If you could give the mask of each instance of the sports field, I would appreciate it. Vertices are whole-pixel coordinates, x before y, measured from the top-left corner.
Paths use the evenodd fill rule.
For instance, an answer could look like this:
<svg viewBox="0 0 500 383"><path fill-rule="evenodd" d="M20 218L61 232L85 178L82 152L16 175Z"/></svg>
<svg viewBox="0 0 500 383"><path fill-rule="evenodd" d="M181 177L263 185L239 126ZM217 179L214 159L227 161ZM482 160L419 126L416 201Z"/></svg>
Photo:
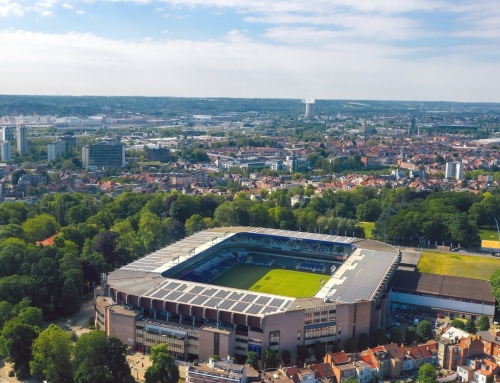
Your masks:
<svg viewBox="0 0 500 383"><path fill-rule="evenodd" d="M499 239L497 230L494 230L482 228L480 229L479 229L478 233L482 241L483 240L491 240L498 241Z"/></svg>
<svg viewBox="0 0 500 383"><path fill-rule="evenodd" d="M215 279L211 284L248 290L259 292L286 296L296 298L313 296L320 288L325 283L330 279L330 276L326 275L281 269L271 269L266 267L244 264L237 264L227 272Z"/></svg>
<svg viewBox="0 0 500 383"><path fill-rule="evenodd" d="M470 278L484 280L488 280L493 272L500 268L500 259L496 258L491 258L461 255L454 253L446 253L427 251L424 252L417 267L420 272Z"/></svg>

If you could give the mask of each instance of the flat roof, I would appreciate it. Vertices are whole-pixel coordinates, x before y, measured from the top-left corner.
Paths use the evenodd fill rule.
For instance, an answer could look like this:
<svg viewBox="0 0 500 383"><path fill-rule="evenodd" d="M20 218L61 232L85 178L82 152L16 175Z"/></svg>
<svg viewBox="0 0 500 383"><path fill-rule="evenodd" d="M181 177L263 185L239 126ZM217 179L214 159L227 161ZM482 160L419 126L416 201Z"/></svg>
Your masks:
<svg viewBox="0 0 500 383"><path fill-rule="evenodd" d="M397 270L390 284L392 288L402 292L406 291L412 293L421 293L452 298L480 302L495 303L495 300L491 293L491 287L487 281L474 279L425 273L414 271Z"/></svg>
<svg viewBox="0 0 500 383"><path fill-rule="evenodd" d="M392 252L368 250L358 248L335 272L328 282L325 284L315 296L318 298L324 298L328 297L332 302L339 302L352 303L362 300L372 300L392 267L397 263L398 255L396 249Z"/></svg>

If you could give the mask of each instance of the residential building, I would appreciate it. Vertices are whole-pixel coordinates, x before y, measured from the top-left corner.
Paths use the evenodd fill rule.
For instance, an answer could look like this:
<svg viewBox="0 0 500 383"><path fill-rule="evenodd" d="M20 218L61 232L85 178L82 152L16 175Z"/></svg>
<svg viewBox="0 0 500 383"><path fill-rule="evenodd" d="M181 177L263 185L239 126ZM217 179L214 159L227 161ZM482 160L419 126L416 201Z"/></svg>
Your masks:
<svg viewBox="0 0 500 383"><path fill-rule="evenodd" d="M53 143L48 143L47 148L48 161L52 161L56 159L57 157L66 155L67 153L67 143L64 141L60 140Z"/></svg>
<svg viewBox="0 0 500 383"><path fill-rule="evenodd" d="M64 136L59 137L59 139L66 142L67 146L67 147L72 146L78 146L78 145L79 140L77 136L62 135Z"/></svg>
<svg viewBox="0 0 500 383"><path fill-rule="evenodd" d="M125 145L110 141L105 141L100 143L92 145L87 145L82 148L82 163L83 167L92 169L113 168L125 167Z"/></svg>
<svg viewBox="0 0 500 383"><path fill-rule="evenodd" d="M465 364L466 359L483 353L484 347L481 337L472 335L462 330L452 327L450 327L446 332L441 335L441 338L438 342L438 365L443 368L454 370L460 365Z"/></svg>
<svg viewBox="0 0 500 383"><path fill-rule="evenodd" d="M186 372L186 383L247 383L247 378L246 371L247 367L246 365L236 364L229 360L215 361L211 357L208 364L192 365L187 367Z"/></svg>
<svg viewBox="0 0 500 383"><path fill-rule="evenodd" d="M449 179L452 178L456 178L454 179L459 180L463 179L464 171L464 163L460 162L448 162L446 163L445 172L445 178Z"/></svg>
<svg viewBox="0 0 500 383"><path fill-rule="evenodd" d="M0 139L3 141L11 141L15 139L14 133L15 129L15 127L10 127L4 126L0 131Z"/></svg>
<svg viewBox="0 0 500 383"><path fill-rule="evenodd" d="M27 127L23 125L18 125L16 128L17 149L20 155L23 156L27 154L28 150Z"/></svg>
<svg viewBox="0 0 500 383"><path fill-rule="evenodd" d="M483 174L478 176L478 181L481 182L485 182L490 183L494 181L494 177L493 175L489 175Z"/></svg>
<svg viewBox="0 0 500 383"><path fill-rule="evenodd" d="M152 162L155 161L164 162L168 162L170 158L170 149L168 148L163 148L161 146L157 148L148 148L147 151L147 160Z"/></svg>
<svg viewBox="0 0 500 383"><path fill-rule="evenodd" d="M1 160L4 161L11 161L12 159L12 150L10 142L6 141L2 141L0 144Z"/></svg>

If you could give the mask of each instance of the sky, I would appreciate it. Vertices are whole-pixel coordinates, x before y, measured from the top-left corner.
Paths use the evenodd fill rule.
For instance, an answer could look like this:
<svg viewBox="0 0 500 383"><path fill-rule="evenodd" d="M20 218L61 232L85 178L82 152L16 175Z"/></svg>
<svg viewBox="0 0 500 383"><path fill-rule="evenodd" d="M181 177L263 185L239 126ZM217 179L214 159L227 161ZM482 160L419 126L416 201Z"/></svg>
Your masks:
<svg viewBox="0 0 500 383"><path fill-rule="evenodd" d="M483 102L500 102L500 0L30 0L0 0L0 94L93 95L124 95L202 97L240 97L342 99L429 100Z"/></svg>

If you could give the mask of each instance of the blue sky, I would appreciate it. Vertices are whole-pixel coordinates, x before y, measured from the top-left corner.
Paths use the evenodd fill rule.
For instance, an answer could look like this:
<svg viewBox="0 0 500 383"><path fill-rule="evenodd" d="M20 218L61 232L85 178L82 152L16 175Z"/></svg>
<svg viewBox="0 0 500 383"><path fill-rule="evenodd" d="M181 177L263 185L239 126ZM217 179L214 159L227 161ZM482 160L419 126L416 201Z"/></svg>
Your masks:
<svg viewBox="0 0 500 383"><path fill-rule="evenodd" d="M478 101L500 101L500 0L494 0L204 0L112 0L0 0L0 93L39 94L254 97L388 99Z"/></svg>

